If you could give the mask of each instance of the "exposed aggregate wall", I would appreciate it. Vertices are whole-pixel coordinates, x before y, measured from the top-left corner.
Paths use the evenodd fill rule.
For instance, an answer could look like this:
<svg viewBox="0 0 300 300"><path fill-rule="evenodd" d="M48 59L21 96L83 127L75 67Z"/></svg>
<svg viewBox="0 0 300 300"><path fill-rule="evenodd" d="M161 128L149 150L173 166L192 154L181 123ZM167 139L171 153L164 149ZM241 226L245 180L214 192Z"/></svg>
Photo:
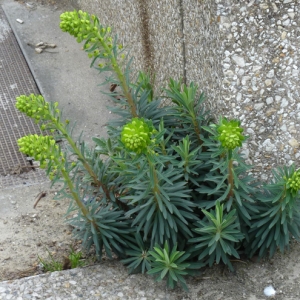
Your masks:
<svg viewBox="0 0 300 300"><path fill-rule="evenodd" d="M299 144L300 140L299 123L300 118L299 83L300 22L299 15L300 3L296 0L147 0L77 0L81 8L99 16L102 23L112 26L124 44L129 47L135 58L134 66L135 70L150 69L156 73L156 86L165 85L170 76L177 79L181 77L188 83L194 81L207 96L207 103L214 114L240 119L249 138L243 149L247 162L255 165L254 172L267 171L275 166L288 164L295 162L299 167ZM261 175L264 180L267 175Z"/></svg>

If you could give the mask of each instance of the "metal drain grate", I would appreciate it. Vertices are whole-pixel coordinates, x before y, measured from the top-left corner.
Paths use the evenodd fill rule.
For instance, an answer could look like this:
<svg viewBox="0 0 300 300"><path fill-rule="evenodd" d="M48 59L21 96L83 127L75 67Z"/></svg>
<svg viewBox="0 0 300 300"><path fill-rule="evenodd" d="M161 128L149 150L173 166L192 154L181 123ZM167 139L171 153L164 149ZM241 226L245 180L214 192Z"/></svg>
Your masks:
<svg viewBox="0 0 300 300"><path fill-rule="evenodd" d="M12 186L37 183L46 181L45 171L37 169L35 171L21 172L25 170L24 166L30 165L25 156L18 151L17 139L28 134L41 134L39 127L29 118L17 111L15 107L16 97L23 94L40 93L16 39L1 7L0 8L0 188Z"/></svg>

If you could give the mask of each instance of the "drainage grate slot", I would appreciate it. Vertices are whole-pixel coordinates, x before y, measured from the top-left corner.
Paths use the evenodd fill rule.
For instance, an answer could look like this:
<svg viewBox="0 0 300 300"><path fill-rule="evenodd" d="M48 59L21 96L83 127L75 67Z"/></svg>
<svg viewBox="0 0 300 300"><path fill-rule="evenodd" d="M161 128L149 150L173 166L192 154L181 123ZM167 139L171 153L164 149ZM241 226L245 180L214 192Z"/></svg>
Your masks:
<svg viewBox="0 0 300 300"><path fill-rule="evenodd" d="M25 167L31 165L24 155L18 151L17 139L28 134L41 134L39 127L29 118L17 111L15 107L16 97L23 94L27 95L31 93L39 94L39 91L34 79L5 15L0 6L0 188L4 187L36 183L46 181L45 171L37 169L35 171L30 168Z"/></svg>

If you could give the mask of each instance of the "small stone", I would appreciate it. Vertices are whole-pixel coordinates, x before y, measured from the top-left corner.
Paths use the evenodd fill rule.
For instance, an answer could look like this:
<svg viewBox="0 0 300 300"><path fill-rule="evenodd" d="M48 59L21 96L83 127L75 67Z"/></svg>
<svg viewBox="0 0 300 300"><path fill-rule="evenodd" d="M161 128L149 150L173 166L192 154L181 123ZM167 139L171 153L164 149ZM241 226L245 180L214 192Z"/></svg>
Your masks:
<svg viewBox="0 0 300 300"><path fill-rule="evenodd" d="M241 154L245 160L249 158L250 151L248 150L250 149L243 149L241 152Z"/></svg>
<svg viewBox="0 0 300 300"><path fill-rule="evenodd" d="M269 106L269 104L273 103L273 97L268 97L266 100L266 102Z"/></svg>
<svg viewBox="0 0 300 300"><path fill-rule="evenodd" d="M263 108L264 104L265 103L258 103L254 105L254 109L257 110L259 110Z"/></svg>
<svg viewBox="0 0 300 300"><path fill-rule="evenodd" d="M263 142L262 146L263 144L263 148L264 146L267 152L271 152L275 147L275 145L271 143L271 140L270 139L267 139Z"/></svg>
<svg viewBox="0 0 300 300"><path fill-rule="evenodd" d="M237 93L236 99L238 102L241 101L242 97L242 94L241 93Z"/></svg>
<svg viewBox="0 0 300 300"><path fill-rule="evenodd" d="M285 26L289 26L290 24L290 19L287 19L285 20L281 23Z"/></svg>
<svg viewBox="0 0 300 300"><path fill-rule="evenodd" d="M283 3L283 4L287 4L293 2L295 0L284 0Z"/></svg>
<svg viewBox="0 0 300 300"><path fill-rule="evenodd" d="M255 72L261 69L263 67L261 66L253 66L252 68L253 72Z"/></svg>
<svg viewBox="0 0 300 300"><path fill-rule="evenodd" d="M277 110L273 108L270 109L266 111L266 116L269 117L272 115L275 115L273 114L277 112Z"/></svg>
<svg viewBox="0 0 300 300"><path fill-rule="evenodd" d="M121 292L120 292L116 295L119 297L123 297L125 295Z"/></svg>
<svg viewBox="0 0 300 300"><path fill-rule="evenodd" d="M281 35L281 39L284 40L286 38L287 32L285 31L283 31Z"/></svg>
<svg viewBox="0 0 300 300"><path fill-rule="evenodd" d="M294 19L295 13L291 12L289 13L288 14L291 19Z"/></svg>
<svg viewBox="0 0 300 300"><path fill-rule="evenodd" d="M266 130L267 129L263 126L259 128L259 133L264 133Z"/></svg>
<svg viewBox="0 0 300 300"><path fill-rule="evenodd" d="M275 296L276 292L274 288L271 286L269 286L264 289L264 293L267 297L271 297Z"/></svg>
<svg viewBox="0 0 300 300"><path fill-rule="evenodd" d="M286 98L283 98L281 103L281 107L283 108L288 106L289 103Z"/></svg>
<svg viewBox="0 0 300 300"><path fill-rule="evenodd" d="M276 102L279 102L280 101L282 97L278 95L276 95L275 98Z"/></svg>
<svg viewBox="0 0 300 300"><path fill-rule="evenodd" d="M279 10L278 9L275 3L272 3L273 10L275 13Z"/></svg>
<svg viewBox="0 0 300 300"><path fill-rule="evenodd" d="M267 79L266 81L265 79L265 84L266 86L270 86L272 84L272 80L271 79Z"/></svg>
<svg viewBox="0 0 300 300"><path fill-rule="evenodd" d="M269 71L266 76L269 78L275 77L274 76L274 69L273 69Z"/></svg>
<svg viewBox="0 0 300 300"><path fill-rule="evenodd" d="M298 141L294 138L290 139L289 142L290 146L294 148L298 148L299 146L299 145Z"/></svg>
<svg viewBox="0 0 300 300"><path fill-rule="evenodd" d="M242 81L241 80L242 85L246 85L248 80L250 79L250 76L243 76Z"/></svg>
<svg viewBox="0 0 300 300"><path fill-rule="evenodd" d="M238 66L243 67L245 66L245 62L244 58L236 55L234 55L233 54L232 59Z"/></svg>
<svg viewBox="0 0 300 300"><path fill-rule="evenodd" d="M226 76L231 77L235 76L234 75L234 72L232 70L228 70L224 72Z"/></svg>
<svg viewBox="0 0 300 300"><path fill-rule="evenodd" d="M280 129L285 132L287 131L287 126L285 124L281 126Z"/></svg>
<svg viewBox="0 0 300 300"><path fill-rule="evenodd" d="M238 72L238 75L242 76L242 74L243 76L245 72L244 69L240 69Z"/></svg>
<svg viewBox="0 0 300 300"><path fill-rule="evenodd" d="M250 134L254 135L255 133L255 131L251 128L249 128L246 130L248 134Z"/></svg>
<svg viewBox="0 0 300 300"><path fill-rule="evenodd" d="M230 56L231 54L227 49L224 53L226 57Z"/></svg>
<svg viewBox="0 0 300 300"><path fill-rule="evenodd" d="M260 8L263 9L267 9L268 8L268 4L264 3L262 4L260 4Z"/></svg>

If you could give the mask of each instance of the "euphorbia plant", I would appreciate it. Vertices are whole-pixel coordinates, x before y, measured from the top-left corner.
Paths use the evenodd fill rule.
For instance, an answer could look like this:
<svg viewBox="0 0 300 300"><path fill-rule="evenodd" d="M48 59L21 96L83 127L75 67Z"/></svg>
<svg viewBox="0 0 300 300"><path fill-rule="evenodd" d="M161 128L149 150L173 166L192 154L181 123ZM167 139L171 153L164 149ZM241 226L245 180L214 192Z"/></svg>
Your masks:
<svg viewBox="0 0 300 300"><path fill-rule="evenodd" d="M112 111L121 118L111 120L108 125L108 138L92 138L96 146L88 148L83 141L75 141L70 133L68 120L63 121L57 103L47 103L41 95L18 96L16 107L40 124L42 130L51 130L52 136L28 136L19 140L20 151L41 162L54 182L62 180L66 183L59 196L73 199L69 212L76 210L77 214L68 221L74 226L75 236L83 241L83 246L89 249L94 246L99 259L104 251L110 258L114 252L132 272L140 271L158 275L158 280L168 277L168 287L174 287L177 282L186 287L184 275L191 274L191 270L221 262L233 269L232 259L244 254L250 257L257 253L261 258L268 254L273 255L276 249L283 251L289 246L290 235L298 239L300 222L299 205L300 171L293 166L286 168L278 168L274 173L274 178L270 184L261 183L249 174L250 166L246 165L239 151L246 138L238 120L221 119L216 125L203 106L205 98L194 83L185 86L180 80L172 79L162 95L156 95L152 86L151 75L140 72L135 81L130 70L130 61L117 37L112 36L110 27L103 26L96 17L82 11L66 12L61 15L61 29L76 37L78 42L85 42L84 47L92 61L92 65L101 72L108 71L113 73L106 81L120 86L120 92L110 93L116 104ZM63 150L55 144L57 137L66 141L69 146ZM171 105L162 105L165 99L171 101Z"/></svg>

